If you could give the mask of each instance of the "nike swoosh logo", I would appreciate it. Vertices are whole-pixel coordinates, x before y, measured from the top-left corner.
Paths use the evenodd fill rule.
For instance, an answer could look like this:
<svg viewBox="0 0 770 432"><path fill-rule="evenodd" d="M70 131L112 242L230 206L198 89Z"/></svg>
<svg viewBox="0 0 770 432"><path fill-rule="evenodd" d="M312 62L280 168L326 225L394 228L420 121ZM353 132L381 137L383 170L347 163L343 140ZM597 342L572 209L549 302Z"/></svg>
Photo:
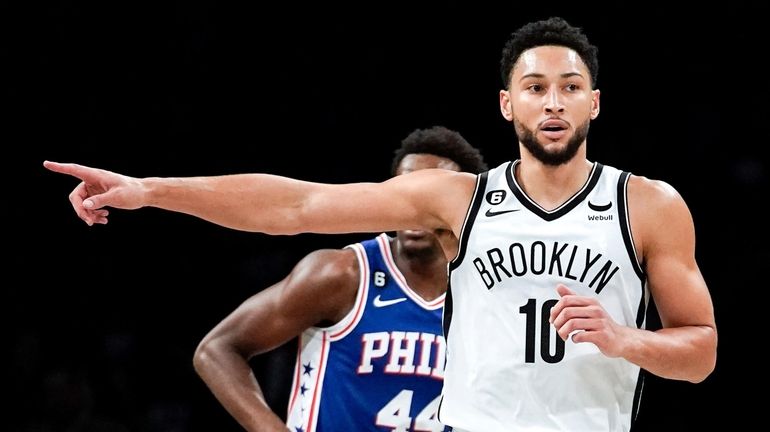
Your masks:
<svg viewBox="0 0 770 432"><path fill-rule="evenodd" d="M519 211L521 209L504 210L500 211L493 211L490 209L486 211L485 216L490 217L508 213L513 212Z"/></svg>
<svg viewBox="0 0 770 432"><path fill-rule="evenodd" d="M594 204L589 201L588 204L589 208L593 210L598 212L602 212L608 210L612 207L612 202L602 205L598 205Z"/></svg>
<svg viewBox="0 0 770 432"><path fill-rule="evenodd" d="M373 305L378 308L392 305L408 300L405 298L399 298L387 300L382 300L378 294L374 299L373 301Z"/></svg>

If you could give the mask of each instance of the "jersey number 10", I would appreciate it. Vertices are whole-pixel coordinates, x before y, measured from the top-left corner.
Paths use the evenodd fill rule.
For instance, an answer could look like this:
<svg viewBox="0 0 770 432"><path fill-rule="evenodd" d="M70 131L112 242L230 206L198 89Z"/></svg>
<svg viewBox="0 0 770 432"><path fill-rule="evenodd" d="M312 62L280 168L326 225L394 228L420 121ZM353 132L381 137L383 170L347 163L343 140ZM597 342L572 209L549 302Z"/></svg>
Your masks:
<svg viewBox="0 0 770 432"><path fill-rule="evenodd" d="M552 299L544 302L541 308L540 317L540 355L543 360L548 363L556 363L562 360L564 356L565 342L556 334L554 334L555 344L555 352L551 354L551 345L552 331L555 333L555 329L549 321L550 310L556 304L558 300ZM519 312L526 315L526 336L525 359L526 363L535 363L535 357L536 330L537 312L536 299L530 298L526 304L520 307Z"/></svg>

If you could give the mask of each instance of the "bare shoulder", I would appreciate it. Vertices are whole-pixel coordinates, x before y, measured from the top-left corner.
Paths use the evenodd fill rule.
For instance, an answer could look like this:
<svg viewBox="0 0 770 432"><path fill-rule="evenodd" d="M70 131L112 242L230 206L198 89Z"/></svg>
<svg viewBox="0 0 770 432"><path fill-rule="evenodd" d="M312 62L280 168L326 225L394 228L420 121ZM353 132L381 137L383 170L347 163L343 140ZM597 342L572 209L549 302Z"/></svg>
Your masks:
<svg viewBox="0 0 770 432"><path fill-rule="evenodd" d="M323 249L314 251L305 256L294 268L289 276L282 283L284 288L283 297L283 304L293 304L296 312L314 317L314 325L327 326L340 321L352 308L356 300L360 279L360 272L355 250L349 248L342 249Z"/></svg>
<svg viewBox="0 0 770 432"><path fill-rule="evenodd" d="M642 205L650 214L659 214L659 210L672 209L679 207L686 209L686 205L682 197L676 189L665 181L651 179L641 176L632 175L629 180L628 189L629 205Z"/></svg>
<svg viewBox="0 0 770 432"><path fill-rule="evenodd" d="M357 288L359 273L358 262L356 256L356 252L350 248L342 249L322 249L314 251L305 256L295 267L290 276L298 281L303 280L311 281L314 285L321 286L336 286L353 284Z"/></svg>
<svg viewBox="0 0 770 432"><path fill-rule="evenodd" d="M688 207L680 193L671 185L664 181L651 179L641 176L631 176L628 185L628 205L632 230L637 249L646 252L652 247L656 246L672 245L672 242L689 242L694 235L693 221Z"/></svg>

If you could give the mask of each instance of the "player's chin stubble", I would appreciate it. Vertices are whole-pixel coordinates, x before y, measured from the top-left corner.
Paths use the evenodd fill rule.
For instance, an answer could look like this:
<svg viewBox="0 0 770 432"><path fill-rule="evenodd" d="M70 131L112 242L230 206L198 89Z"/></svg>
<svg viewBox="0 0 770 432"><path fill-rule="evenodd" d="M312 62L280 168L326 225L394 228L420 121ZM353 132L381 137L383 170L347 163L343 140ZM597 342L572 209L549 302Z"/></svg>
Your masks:
<svg viewBox="0 0 770 432"><path fill-rule="evenodd" d="M590 120L588 120L577 128L574 135L570 138L565 147L555 151L547 151L544 146L538 142L534 132L525 126L514 118L513 122L515 131L519 140L524 146L534 157L545 165L556 166L563 164L571 160L576 154L578 150L586 138L589 130Z"/></svg>

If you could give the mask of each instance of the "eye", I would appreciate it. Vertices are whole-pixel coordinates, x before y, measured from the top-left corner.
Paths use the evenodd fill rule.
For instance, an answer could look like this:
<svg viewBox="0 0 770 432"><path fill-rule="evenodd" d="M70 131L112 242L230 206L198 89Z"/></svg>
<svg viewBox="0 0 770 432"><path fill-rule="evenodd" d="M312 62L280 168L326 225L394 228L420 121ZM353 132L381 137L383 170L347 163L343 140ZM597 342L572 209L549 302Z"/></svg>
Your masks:
<svg viewBox="0 0 770 432"><path fill-rule="evenodd" d="M564 88L569 92L574 92L578 90L579 88L579 86L578 85L574 83L570 83Z"/></svg>
<svg viewBox="0 0 770 432"><path fill-rule="evenodd" d="M528 87L528 88L531 92L538 93L542 91L543 89L543 87L539 84L533 84Z"/></svg>

